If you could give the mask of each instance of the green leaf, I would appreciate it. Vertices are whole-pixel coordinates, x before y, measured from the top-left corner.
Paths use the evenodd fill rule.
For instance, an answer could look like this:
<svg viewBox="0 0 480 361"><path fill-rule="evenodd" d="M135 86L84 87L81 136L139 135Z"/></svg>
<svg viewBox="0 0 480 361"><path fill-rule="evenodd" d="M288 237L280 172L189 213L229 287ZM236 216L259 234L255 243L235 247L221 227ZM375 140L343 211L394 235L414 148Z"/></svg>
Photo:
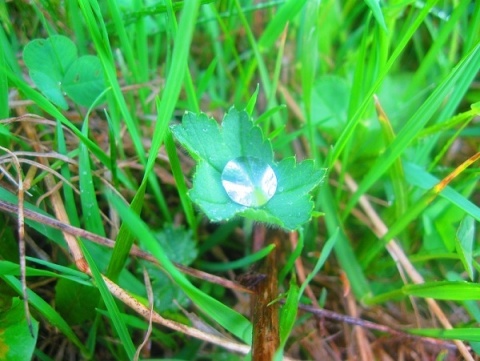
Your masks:
<svg viewBox="0 0 480 361"><path fill-rule="evenodd" d="M158 242L154 237L144 222L140 219L138 215L125 205L120 199L116 198L114 194L108 194L110 200L119 214L123 221L146 249L154 256L155 256L174 282L178 285L199 308L226 329L250 345L252 331L250 322L240 314L226 306L220 302L196 288L171 262Z"/></svg>
<svg viewBox="0 0 480 361"><path fill-rule="evenodd" d="M79 157L79 182L81 190L80 195L80 201L85 224L86 224L86 229L98 235L105 236L105 232L101 217L99 204L97 200L92 171L92 166L89 153L85 144L81 143L79 148L80 152ZM87 138L89 129L88 122L88 118L86 118L82 128L82 132Z"/></svg>
<svg viewBox="0 0 480 361"><path fill-rule="evenodd" d="M480 60L480 44L477 44L453 69L447 78L445 78L405 124L387 150L377 157L374 164L369 168L368 172L363 178L354 194L350 199L343 214L348 214L359 199L387 170L405 150L435 113L444 105L444 99L450 94L459 95L466 91L472 80L478 72L478 64ZM336 143L335 148L340 147L341 139ZM349 121L347 128L355 122ZM331 154L338 153L335 149ZM337 156L333 155L331 161ZM330 160L329 164L333 164Z"/></svg>
<svg viewBox="0 0 480 361"><path fill-rule="evenodd" d="M441 281L437 282L431 282L415 285L406 285L402 287L402 291L405 295L443 300L455 300L459 301L468 300L480 300L480 285L476 283L463 282L459 281Z"/></svg>
<svg viewBox="0 0 480 361"><path fill-rule="evenodd" d="M470 278L473 282L473 267L472 263L473 257L473 244L475 241L475 223L474 218L470 216L466 216L461 222L457 232L456 239L456 248L462 262Z"/></svg>
<svg viewBox="0 0 480 361"><path fill-rule="evenodd" d="M75 282L68 279L59 279L55 287L55 301L56 309L69 325L79 325L86 321L94 318L99 300L99 293L96 288Z"/></svg>
<svg viewBox="0 0 480 361"><path fill-rule="evenodd" d="M212 221L228 220L238 215L258 221L274 224L289 230L295 230L311 218L314 205L309 192L323 180L326 170L315 169L313 161L307 160L297 164L294 157L285 159L278 164L274 162L271 141L264 138L261 129L253 123L247 112L231 108L224 118L220 127L214 119L202 114L185 113L182 124L172 126L172 133L198 163L189 196ZM251 193L245 198L245 187L251 185ZM235 193L225 185L232 182L236 188ZM266 177L271 167L275 180ZM233 162L235 167L229 168ZM225 179L228 172L229 178Z"/></svg>
<svg viewBox="0 0 480 361"><path fill-rule="evenodd" d="M68 69L63 79L63 88L66 93L72 100L78 104L86 107L90 107L103 91L105 88L102 66L98 57L90 55L86 55L76 59Z"/></svg>
<svg viewBox="0 0 480 361"><path fill-rule="evenodd" d="M480 342L480 328L465 328L443 329L439 329L429 328L427 329L407 329L406 331L414 335L437 338L441 339L454 340L454 339L459 340L471 342Z"/></svg>
<svg viewBox="0 0 480 361"><path fill-rule="evenodd" d="M34 308L54 327L55 327L67 337L69 341L81 350L81 352L88 356L89 352L73 331L65 320L45 301L30 289L27 289L28 294L29 304ZM0 277L19 294L21 294L22 290L21 282L16 277L8 275L0 276Z"/></svg>
<svg viewBox="0 0 480 361"><path fill-rule="evenodd" d="M318 119L315 125L335 136L338 137L336 133L340 131L347 122L348 116L348 106L350 99L351 90L346 80L340 76L332 75L325 75L317 78L315 82L312 94L311 119Z"/></svg>
<svg viewBox="0 0 480 361"><path fill-rule="evenodd" d="M184 308L189 306L192 303L185 293L164 273L158 269L154 269L147 264L146 265L154 292L154 307L158 312L163 313L169 311L179 311L179 306Z"/></svg>
<svg viewBox="0 0 480 361"><path fill-rule="evenodd" d="M218 152L218 148L226 148L218 125L215 120L202 113L198 115L190 112L186 112L183 118L182 125L172 126L172 132L179 142L185 147L195 160L199 161L203 159L220 173L230 156L225 156L223 152Z"/></svg>
<svg viewBox="0 0 480 361"><path fill-rule="evenodd" d="M54 104L61 108L65 110L68 109L68 105L63 95L61 88L61 81L56 81L51 75L34 70L30 70L29 74L31 78L38 88L45 96L49 100Z"/></svg>
<svg viewBox="0 0 480 361"><path fill-rule="evenodd" d="M230 150L232 155L228 160L243 156L248 156L255 157L267 163L271 163L273 160L273 153L271 144L269 140L264 140L262 132L259 127L254 125L250 117L246 111L239 111L234 108L231 108L225 117L222 123L223 127L223 131L224 141L226 145Z"/></svg>
<svg viewBox="0 0 480 361"><path fill-rule="evenodd" d="M275 42L287 25L290 20L300 11L307 1L305 0L290 0L280 7L275 17L268 23L267 28L263 32L261 37L258 42L259 48L262 50L271 48Z"/></svg>
<svg viewBox="0 0 480 361"><path fill-rule="evenodd" d="M302 284L298 293L298 297L300 302L300 298L307 287L316 275L324 265L332 250L339 238L339 230L338 228L327 241L324 246L312 272L308 274L305 280Z"/></svg>
<svg viewBox="0 0 480 361"><path fill-rule="evenodd" d="M126 325L120 314L119 309L102 276L96 264L84 244L80 241L80 246L83 252L85 258L91 270L93 278L111 319L113 328L116 330L122 345L130 360L135 353L135 349Z"/></svg>
<svg viewBox="0 0 480 361"><path fill-rule="evenodd" d="M266 247L243 258L230 262L224 262L218 263L202 261L198 262L202 270L205 270L211 272L218 272L225 271L242 268L245 268L252 265L254 263L267 256L275 247L272 243Z"/></svg>
<svg viewBox="0 0 480 361"><path fill-rule="evenodd" d="M250 98L245 109L249 115L252 115L254 110L255 104L256 104L259 91L259 84L257 84L255 91Z"/></svg>
<svg viewBox="0 0 480 361"><path fill-rule="evenodd" d="M167 153L170 163L171 170L174 177L176 186L185 215L188 223L190 227L194 232L197 228L197 220L195 216L194 209L191 199L188 196L188 189L186 184L184 175L182 171L181 162L178 156L176 147L170 130L165 136L164 143L165 141L165 149Z"/></svg>
<svg viewBox="0 0 480 361"><path fill-rule="evenodd" d="M299 288L297 284L293 273L290 283L290 287L288 293L287 298L285 303L280 310L279 320L280 338L280 345L275 355L274 359L275 361L283 359L283 352L289 336L291 333L295 324L297 314L299 298L300 298Z"/></svg>
<svg viewBox="0 0 480 361"><path fill-rule="evenodd" d="M189 195L193 202L197 204L211 221L218 221L227 220L233 217L239 212L247 207L234 203L230 200L221 183L221 172L217 171L209 164L205 162L200 162L197 166L193 181L193 188L189 191Z"/></svg>
<svg viewBox="0 0 480 361"><path fill-rule="evenodd" d="M410 184L426 190L433 187L440 182L440 180L416 164L409 162L405 162L403 163L406 181ZM466 212L479 222L480 220L480 207L465 197L450 186L446 186L439 195L439 196L446 199Z"/></svg>
<svg viewBox="0 0 480 361"><path fill-rule="evenodd" d="M77 104L88 107L92 105L105 88L102 65L98 57L89 55L77 58L77 49L75 45L71 40L64 36L55 35L45 39L36 39L27 44L23 53L23 57L31 78L41 92L52 102L63 109L67 109L68 105L64 97L64 92Z"/></svg>
<svg viewBox="0 0 480 361"><path fill-rule="evenodd" d="M378 0L365 0L365 2L371 10L373 15L382 29L386 31L387 27L385 21L380 5L380 1Z"/></svg>
<svg viewBox="0 0 480 361"><path fill-rule="evenodd" d="M23 306L23 302L18 298L14 298L10 308L4 312L0 312L0 360L7 360L15 361L30 360L32 357L38 335L38 321L32 318L31 319L33 331L33 336L30 332L28 324L25 315L25 310Z"/></svg>
<svg viewBox="0 0 480 361"><path fill-rule="evenodd" d="M163 230L157 233L156 237L160 245L171 261L185 265L191 264L196 258L198 254L198 250L192 236L192 232L181 227L175 227L172 225L166 225Z"/></svg>
<svg viewBox="0 0 480 361"><path fill-rule="evenodd" d="M61 88L64 75L67 70L77 57L77 50L75 44L65 36L55 35L45 39L37 39L33 40L26 45L23 54L24 61L29 71L30 76L41 92L51 101L63 109L67 109L68 107Z"/></svg>
<svg viewBox="0 0 480 361"><path fill-rule="evenodd" d="M160 246L171 261L185 265L189 265L197 258L198 252L191 230L186 230L182 227L176 227L168 223L163 229L154 235ZM187 296L159 267L148 262L142 262L142 264L148 271L149 276L151 280L153 291L155 295L154 302L155 309L160 312L173 311L177 311L179 305L186 308L190 302Z"/></svg>
<svg viewBox="0 0 480 361"><path fill-rule="evenodd" d="M310 191L322 181L325 175L325 170L321 170L315 169L313 160L306 160L297 164L294 157L283 159L278 165L274 165L274 169L278 179L277 192L263 208L256 209L252 208L248 208L241 212L242 216L259 221L276 224L289 230L293 230L310 220L314 205L309 194Z"/></svg>

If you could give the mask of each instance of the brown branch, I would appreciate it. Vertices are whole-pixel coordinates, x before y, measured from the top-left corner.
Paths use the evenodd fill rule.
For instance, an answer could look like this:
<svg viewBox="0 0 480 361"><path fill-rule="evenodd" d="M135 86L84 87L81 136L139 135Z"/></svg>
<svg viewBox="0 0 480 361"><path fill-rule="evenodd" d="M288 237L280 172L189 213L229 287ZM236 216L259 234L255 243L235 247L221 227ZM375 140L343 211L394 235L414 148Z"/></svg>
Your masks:
<svg viewBox="0 0 480 361"><path fill-rule="evenodd" d="M62 231L74 236L83 238L97 244L99 244L113 249L115 242L107 237L100 236L85 230L62 222L58 220L33 211L28 209L24 209L24 215L26 219L29 219ZM244 292L252 293L253 291L235 282L198 270L176 263L173 264L183 273L202 280L220 285L224 287ZM129 254L144 259L161 267L157 259L148 253L141 250L134 244ZM0 200L0 209L14 214L18 214L18 206L11 203Z"/></svg>
<svg viewBox="0 0 480 361"><path fill-rule="evenodd" d="M278 304L276 302L272 303L278 296L278 262L282 231L276 230L267 230L266 237L267 243L276 245L275 249L263 260L259 263L258 273L265 275L265 278L259 282L253 287L254 293L251 297L252 324L253 328L252 347L252 361L273 360L276 351L279 346ZM256 230L260 230L265 235L264 226L258 226ZM253 242L258 245L260 242Z"/></svg>
<svg viewBox="0 0 480 361"><path fill-rule="evenodd" d="M328 310L308 305L300 304L299 303L298 308L318 316L337 321L381 332L390 334L394 336L409 339L421 340L423 342L438 346L445 347L454 350L458 347L452 342L426 337L409 334L401 330L359 318L341 314ZM282 300L279 302L283 303L286 301Z"/></svg>
<svg viewBox="0 0 480 361"><path fill-rule="evenodd" d="M420 284L424 283L423 277L415 268L408 258L400 245L396 239L390 239L385 246L390 255L397 265L400 275L404 270L415 284ZM368 200L364 194L359 198L359 204L370 219L373 225L372 230L380 240L388 233L388 228ZM426 303L445 329L453 329L452 325L443 311L435 300L431 298L425 298ZM472 361L474 360L467 346L461 340L453 340L465 360ZM358 187L356 183L348 173L345 176L345 182L353 194L357 191ZM336 170L341 173L341 165L337 162L335 165Z"/></svg>
<svg viewBox="0 0 480 361"><path fill-rule="evenodd" d="M25 190L22 171L19 160L15 154L6 148L0 146L0 149L4 151L12 157L12 161L16 169L18 180L18 218L18 228L19 250L19 258L22 292L25 314L30 333L33 338L34 334L28 302L28 296L26 282L26 272L25 235L24 212L24 196Z"/></svg>

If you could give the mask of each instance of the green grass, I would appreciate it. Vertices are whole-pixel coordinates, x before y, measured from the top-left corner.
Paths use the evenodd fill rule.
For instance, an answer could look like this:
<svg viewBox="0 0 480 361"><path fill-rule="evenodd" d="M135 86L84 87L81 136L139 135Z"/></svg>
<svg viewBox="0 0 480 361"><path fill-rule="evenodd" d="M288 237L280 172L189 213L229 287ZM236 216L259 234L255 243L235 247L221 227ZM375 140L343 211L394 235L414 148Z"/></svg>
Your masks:
<svg viewBox="0 0 480 361"><path fill-rule="evenodd" d="M220 121L231 106L247 110L272 143L276 161L295 155L298 161L314 158L317 168L328 168L327 177L313 193L316 217L285 239L279 265L280 349L277 354L299 359L331 358L346 359L369 354L380 360L386 352L393 359L406 350L420 359L448 356L480 359L478 272L480 203L478 162L479 138L480 3L476 1L274 1L212 0L151 2L67 1L62 8L44 3L9 2L0 4L0 281L0 321L0 336L0 359L9 358L18 346L12 334L28 339L34 331L33 359L52 360L59 357L59 345L66 342L71 358L132 360L147 331L150 310L142 268L148 269L153 289L155 314L149 352L144 350L140 359L243 359L250 345L252 328L245 291L229 291L226 287L233 277L245 274L272 250L266 244L259 250L253 244L261 227L251 220L237 218L219 223L209 222L189 197L195 163L173 139L169 126L180 121L185 111L204 112ZM23 60L23 50L31 40L62 35L74 42L79 56L97 56L105 89L88 108L67 97L69 110L62 109L30 81L33 77ZM22 294L19 243L27 241L27 294L33 321L32 329L18 311ZM410 333L416 342L406 344L392 331L366 331L348 322L352 315L400 330ZM336 311L338 319L324 322L321 331L313 315L299 309L301 303ZM220 277L213 282L180 273L174 261ZM27 215L23 240L14 207L23 196ZM64 75L68 69L59 69L54 57L37 56L37 65ZM68 229L35 217L36 213L73 225L78 239L67 237ZM168 248L156 241L159 232L170 235ZM138 256L138 247L154 256L147 259ZM433 345L421 336L446 340ZM107 242L106 237L116 242L109 247L90 241ZM12 153L20 160L21 172L16 170ZM28 192L18 194L19 178ZM222 331L211 337L204 327ZM181 257L190 249L196 250L188 260ZM84 256L76 264L71 254Z"/></svg>

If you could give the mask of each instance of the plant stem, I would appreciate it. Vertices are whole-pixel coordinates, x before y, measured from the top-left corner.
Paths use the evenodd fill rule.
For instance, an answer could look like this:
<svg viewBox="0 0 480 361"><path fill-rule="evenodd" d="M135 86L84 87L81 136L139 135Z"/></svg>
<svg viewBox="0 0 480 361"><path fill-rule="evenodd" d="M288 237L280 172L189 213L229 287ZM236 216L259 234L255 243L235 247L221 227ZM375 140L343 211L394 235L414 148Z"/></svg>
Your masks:
<svg viewBox="0 0 480 361"><path fill-rule="evenodd" d="M278 265L281 237L284 233L282 230L266 230L263 225L256 226L254 237L254 251L262 247L267 244L275 244L275 249L263 260L259 263L257 272L265 276L263 280L254 286L254 293L251 297L251 308L253 329L252 348L252 360L273 360L276 351L279 345L278 303L269 304L278 297Z"/></svg>

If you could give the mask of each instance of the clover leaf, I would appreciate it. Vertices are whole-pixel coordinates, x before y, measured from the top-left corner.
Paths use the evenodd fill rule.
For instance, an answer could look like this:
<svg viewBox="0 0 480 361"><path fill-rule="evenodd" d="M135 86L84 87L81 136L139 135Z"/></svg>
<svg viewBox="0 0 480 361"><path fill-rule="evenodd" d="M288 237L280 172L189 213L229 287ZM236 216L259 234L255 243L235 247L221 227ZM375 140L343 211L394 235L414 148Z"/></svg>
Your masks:
<svg viewBox="0 0 480 361"><path fill-rule="evenodd" d="M254 124L247 112L231 108L220 125L213 119L202 113L198 114L188 112L184 115L182 123L171 127L172 133L178 141L191 155L197 162L192 188L189 192L189 196L212 221L228 220L236 216L241 216L261 222L277 225L288 230L295 230L311 218L314 205L309 192L321 182L326 173L324 169L317 169L312 160L306 160L298 164L294 157L284 159L278 163L274 161L272 146L269 139L265 139L260 128Z"/></svg>
<svg viewBox="0 0 480 361"><path fill-rule="evenodd" d="M68 103L63 95L68 95L75 103L89 108L105 89L101 60L97 56L87 55L78 57L76 45L67 37L59 35L54 35L46 39L34 39L27 44L23 52L23 59L29 71L29 75L40 91L51 101L62 109L68 109Z"/></svg>

